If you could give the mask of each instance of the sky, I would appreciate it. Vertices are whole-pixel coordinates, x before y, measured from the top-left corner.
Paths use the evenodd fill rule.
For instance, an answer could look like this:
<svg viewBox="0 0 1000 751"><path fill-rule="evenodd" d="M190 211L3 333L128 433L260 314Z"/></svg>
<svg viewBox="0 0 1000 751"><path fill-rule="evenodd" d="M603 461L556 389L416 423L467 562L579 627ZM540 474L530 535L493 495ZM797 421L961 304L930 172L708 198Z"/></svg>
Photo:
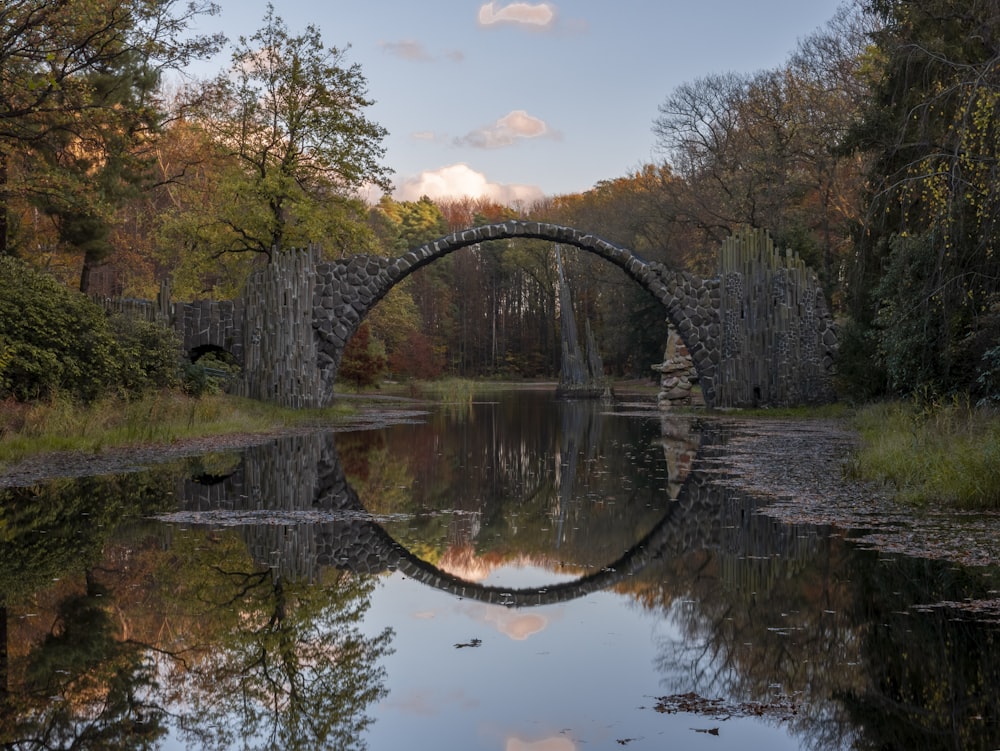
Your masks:
<svg viewBox="0 0 1000 751"><path fill-rule="evenodd" d="M646 164L662 161L652 129L660 105L677 86L718 72L750 73L782 65L800 40L829 22L844 0L562 0L555 2L487 2L468 0L273 0L274 9L294 36L311 24L319 29L326 44L346 51L346 63L360 65L374 103L365 115L387 129L385 164L393 170L394 197L399 200L483 195L505 204L529 204L543 197L587 191L600 181L625 176ZM217 0L222 13L197 20L197 32L223 31L231 40L252 35L263 23L268 0ZM226 67L229 57L225 54L191 72L208 78Z"/></svg>

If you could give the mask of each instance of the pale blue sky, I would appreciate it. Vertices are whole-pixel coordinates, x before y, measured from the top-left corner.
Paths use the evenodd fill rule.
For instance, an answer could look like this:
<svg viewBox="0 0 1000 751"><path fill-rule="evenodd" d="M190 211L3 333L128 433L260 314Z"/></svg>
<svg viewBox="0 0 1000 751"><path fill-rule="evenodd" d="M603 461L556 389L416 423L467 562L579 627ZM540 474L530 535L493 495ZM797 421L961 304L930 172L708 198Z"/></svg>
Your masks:
<svg viewBox="0 0 1000 751"><path fill-rule="evenodd" d="M311 22L320 28L326 44L349 49L346 60L361 65L375 103L367 115L388 130L386 164L393 169L397 198L486 193L502 202L586 191L600 180L617 178L658 158L651 128L659 105L677 85L714 73L755 71L780 65L795 48L797 41L827 23L844 0L657 0L565 0L546 3L469 0L273 0L276 11L295 35ZM253 33L262 23L267 0L219 0L221 15L203 21L203 30L222 30L232 39ZM220 71L229 55L208 68L198 68L201 74Z"/></svg>

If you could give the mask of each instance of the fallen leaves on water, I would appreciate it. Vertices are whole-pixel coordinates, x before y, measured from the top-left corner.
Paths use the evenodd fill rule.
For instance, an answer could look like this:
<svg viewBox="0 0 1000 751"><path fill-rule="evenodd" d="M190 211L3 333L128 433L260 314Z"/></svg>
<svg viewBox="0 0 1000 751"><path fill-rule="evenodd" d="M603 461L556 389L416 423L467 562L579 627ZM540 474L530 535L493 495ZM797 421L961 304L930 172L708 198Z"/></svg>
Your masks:
<svg viewBox="0 0 1000 751"><path fill-rule="evenodd" d="M784 720L794 717L798 712L798 705L786 698L780 698L770 702L732 702L719 698L706 698L694 692L657 697L655 711L668 714L683 713L697 714L721 720L727 720L734 717L767 717ZM713 732L710 730L698 730L698 732ZM719 734L716 728L713 734Z"/></svg>
<svg viewBox="0 0 1000 751"><path fill-rule="evenodd" d="M693 732L709 734L717 736L720 734L719 728L718 727L714 728L705 729L699 728L692 728Z"/></svg>
<svg viewBox="0 0 1000 751"><path fill-rule="evenodd" d="M913 609L919 612L931 612L938 609L945 609L957 611L968 615L981 622L1000 623L1000 599L972 599L961 601L943 601L931 604L913 606Z"/></svg>
<svg viewBox="0 0 1000 751"><path fill-rule="evenodd" d="M876 484L848 479L844 473L845 462L858 444L858 436L838 421L726 420L728 438L724 445L713 447L704 463L718 471L720 484L749 493L761 500L761 513L789 524L827 525L844 531L856 545L881 552L952 562L967 566L991 566L1000 561L1000 512L912 507L894 500L889 490Z"/></svg>

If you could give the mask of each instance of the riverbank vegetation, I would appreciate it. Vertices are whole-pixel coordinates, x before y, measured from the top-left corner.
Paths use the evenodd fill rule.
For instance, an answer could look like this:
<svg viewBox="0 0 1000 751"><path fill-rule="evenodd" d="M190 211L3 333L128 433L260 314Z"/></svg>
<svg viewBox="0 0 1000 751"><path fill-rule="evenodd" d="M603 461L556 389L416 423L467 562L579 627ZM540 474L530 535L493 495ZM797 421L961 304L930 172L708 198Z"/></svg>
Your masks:
<svg viewBox="0 0 1000 751"><path fill-rule="evenodd" d="M337 424L355 414L356 408L348 404L340 404L326 409L296 410L224 394L208 394L196 397L177 390L161 390L133 399L107 397L87 403L61 396L25 403L8 400L0 403L0 467L30 456L55 452L72 451L95 453L114 448L159 445L169 446L179 441L232 434L268 433L301 426Z"/></svg>
<svg viewBox="0 0 1000 751"><path fill-rule="evenodd" d="M861 409L852 420L861 435L862 444L849 465L849 476L874 481L890 486L899 500L918 505L954 506L959 508L1000 509L1000 414L993 410L977 409L966 399L956 399L924 405L916 401L875 404Z"/></svg>

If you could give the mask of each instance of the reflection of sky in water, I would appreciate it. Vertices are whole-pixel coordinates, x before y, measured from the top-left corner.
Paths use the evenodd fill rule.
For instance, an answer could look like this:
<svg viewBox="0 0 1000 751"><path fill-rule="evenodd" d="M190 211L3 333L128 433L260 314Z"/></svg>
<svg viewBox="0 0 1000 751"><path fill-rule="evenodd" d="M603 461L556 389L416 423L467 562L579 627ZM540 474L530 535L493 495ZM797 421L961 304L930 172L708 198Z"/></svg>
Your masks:
<svg viewBox="0 0 1000 751"><path fill-rule="evenodd" d="M389 625L395 630L394 651L385 661L389 696L370 711L375 720L368 733L368 749L448 749L504 751L571 751L616 748L628 738L628 749L796 749L800 745L780 727L745 719L720 720L688 714L663 715L654 711L655 698L676 690L665 683L679 677L659 673L654 667L658 644L671 628L662 614L651 614L621 595L605 591L560 605L515 609L461 600L396 574L382 580L375 593L363 630L370 635ZM520 587L556 582L556 575L537 568L503 572L508 585L514 575ZM719 727L719 736L696 731ZM456 647L480 639L479 647Z"/></svg>

